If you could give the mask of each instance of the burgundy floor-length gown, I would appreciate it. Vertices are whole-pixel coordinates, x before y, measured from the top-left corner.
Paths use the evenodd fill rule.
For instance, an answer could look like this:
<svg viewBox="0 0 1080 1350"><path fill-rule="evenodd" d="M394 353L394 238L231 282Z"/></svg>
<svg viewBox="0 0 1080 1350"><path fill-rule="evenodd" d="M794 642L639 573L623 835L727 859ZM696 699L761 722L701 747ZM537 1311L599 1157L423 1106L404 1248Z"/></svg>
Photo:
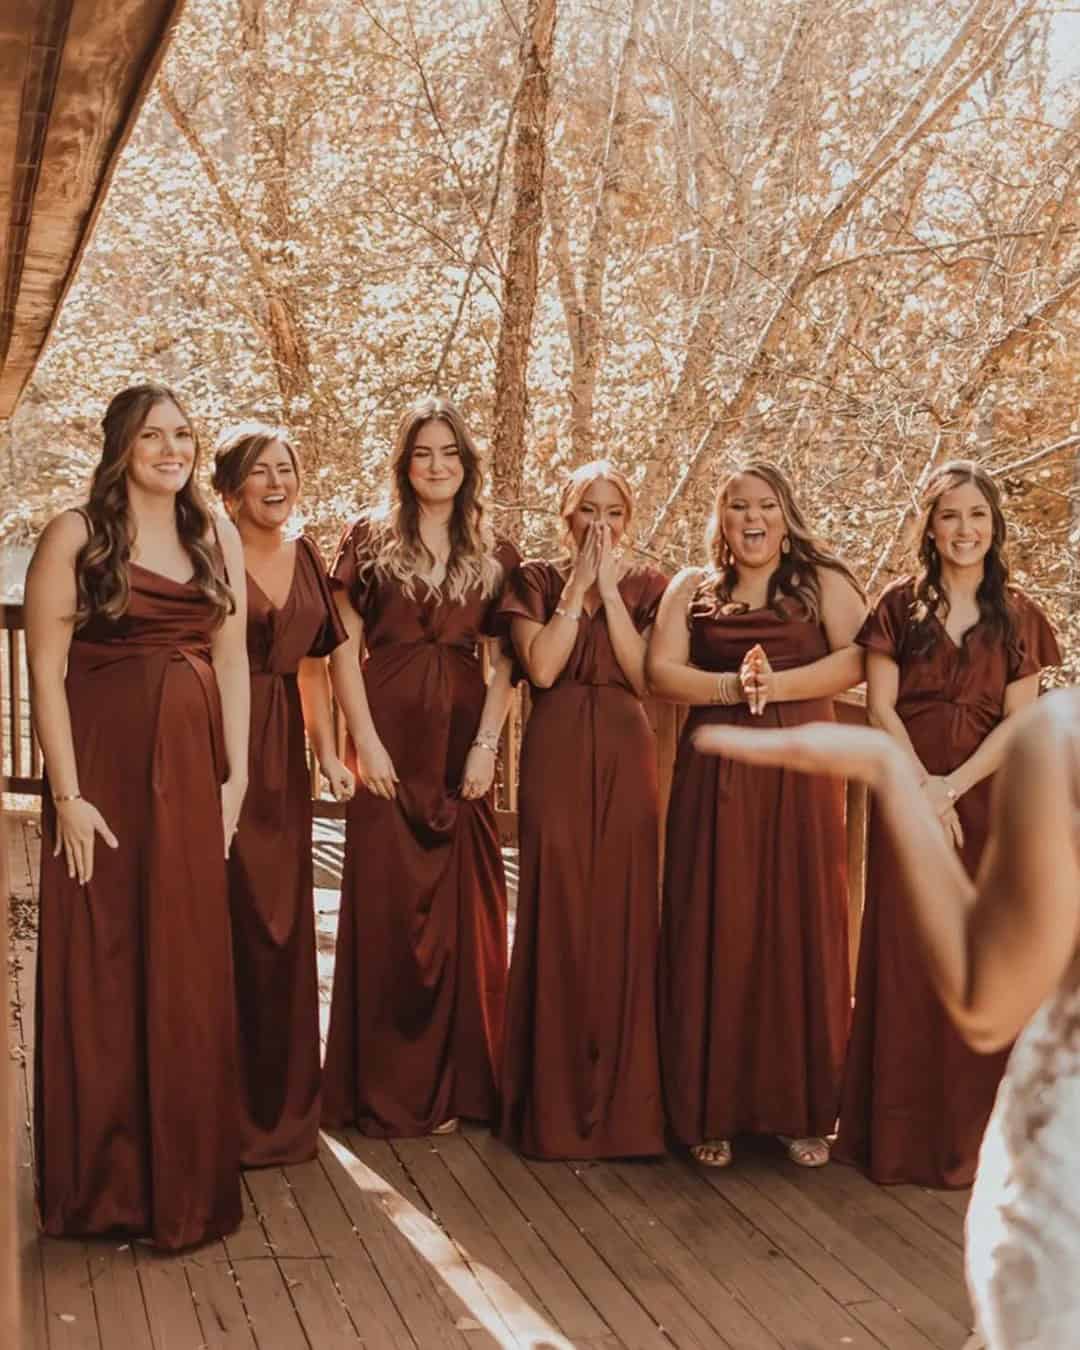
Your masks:
<svg viewBox="0 0 1080 1350"><path fill-rule="evenodd" d="M164 1248L181 1248L228 1233L241 1221L233 979L220 789L226 770L220 698L211 662L213 610L194 582L180 584L131 562L129 610L115 622L96 617L73 635L66 682L80 790L101 812L120 842L116 851L96 840L93 878L85 887L69 879L63 856L53 858L56 818L47 789L44 797L37 1011L35 1116L38 1199L43 1228L52 1235L85 1235L117 1229L147 1235Z"/></svg>
<svg viewBox="0 0 1080 1350"><path fill-rule="evenodd" d="M341 911L323 1086L323 1121L332 1127L354 1122L363 1133L379 1137L422 1136L453 1116L489 1121L496 1111L496 1068L501 1047L506 985L506 887L492 800L464 800L457 795L466 758L479 724L486 692L478 643L497 632L496 605L501 584L489 598L477 586L462 604L427 594L421 582L411 600L393 577L376 574L371 566L370 526L363 517L344 536L332 571L364 622L366 691L376 729L400 777L395 801L359 789L348 810ZM504 542L496 552L505 577L518 562L517 551Z"/></svg>
<svg viewBox="0 0 1080 1350"><path fill-rule="evenodd" d="M877 812L872 805L869 830L866 899L861 934L854 1017L847 1062L835 1158L858 1165L879 1183L907 1183L938 1187L962 1187L972 1183L980 1145L1009 1053L978 1054L962 1042L930 984L897 860ZM938 638L925 657L904 654L905 634L914 599L914 583L906 578L887 588L856 639L864 646L896 659L901 674L896 709L924 766L930 774L947 775L964 762L1001 720L1005 686L1061 659L1048 621L1034 604L1015 591L1016 633L1011 645L995 639L979 623L959 648L936 620ZM973 876L987 839L993 779L985 779L958 800L956 807L965 838L961 858Z"/></svg>
<svg viewBox="0 0 1080 1350"><path fill-rule="evenodd" d="M659 973L659 1016L662 1072L669 1123L675 1136L687 1147L748 1132L823 1137L836 1123L850 1004L847 944L846 852L841 783L695 753L690 740L695 728L717 722L756 727L790 726L834 718L831 698L768 704L761 716L753 716L745 704L692 707L680 740L669 806ZM777 671L809 664L829 653L821 625L766 608L737 612L719 604L707 576L689 604L690 660L702 670L737 671L748 649L759 642Z"/></svg>
<svg viewBox="0 0 1080 1350"><path fill-rule="evenodd" d="M656 1024L655 977L658 930L658 795L655 739L640 701L617 662L603 609L582 615L571 655L551 689L536 689L522 750L519 793L520 875L502 1071L502 1136L529 1156L578 1159L661 1154L665 1149ZM544 625L560 602L565 580L552 563L525 562L512 576L499 606L503 618L525 617ZM627 572L618 586L637 631L652 627L667 578L650 567Z"/></svg>
<svg viewBox="0 0 1080 1350"><path fill-rule="evenodd" d="M296 541L294 574L286 602L277 609L249 573L247 643L251 674L251 730L248 789L228 862L241 1071L241 1162L247 1166L286 1165L314 1157L320 1120L320 1084L318 994L313 898L311 790L297 672L304 657L324 657L346 640L320 554L310 539Z"/></svg>

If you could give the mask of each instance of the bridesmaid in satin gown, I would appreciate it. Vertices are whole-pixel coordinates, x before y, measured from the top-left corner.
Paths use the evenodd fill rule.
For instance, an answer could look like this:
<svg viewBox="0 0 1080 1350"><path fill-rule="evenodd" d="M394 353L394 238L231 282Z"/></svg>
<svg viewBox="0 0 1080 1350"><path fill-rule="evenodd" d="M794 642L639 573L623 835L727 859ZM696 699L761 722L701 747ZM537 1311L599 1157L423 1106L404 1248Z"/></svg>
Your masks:
<svg viewBox="0 0 1080 1350"><path fill-rule="evenodd" d="M79 1236L122 1229L174 1250L225 1234L241 1221L235 1032L225 858L247 785L248 673L244 644L245 598L227 584L244 576L239 538L227 520L215 525L193 479L199 453L191 423L169 389L152 384L127 388L111 402L104 418L104 447L85 508L53 519L38 544L28 575L25 606L35 725L45 757L34 1113L39 1211L46 1233Z"/></svg>
<svg viewBox="0 0 1080 1350"><path fill-rule="evenodd" d="M983 853L990 816L992 776L1000 763L1018 712L1037 698L1040 668L1061 663L1051 627L1037 606L1009 584L1003 552L1006 529L996 485L977 464L959 461L944 465L927 483L918 533L919 575L887 588L856 640L867 649L868 714L872 723L888 731L907 752L968 873L974 878ZM958 1188L971 1184L983 1135L1009 1050L980 1055L967 1046L950 1021L925 972L898 865L878 811L873 810L869 830L866 900L861 936L854 1016L834 1158L859 1165L875 1182Z"/></svg>
<svg viewBox="0 0 1080 1350"><path fill-rule="evenodd" d="M352 1124L372 1136L416 1136L455 1128L459 1116L489 1122L496 1112L496 1069L501 1046L506 984L506 887L491 795L498 738L511 698L511 657L492 641L492 675L485 685L482 648L501 634L496 605L505 579L520 559L511 544L496 541L484 516L482 461L460 413L446 400L430 397L408 408L399 425L391 465L391 491L382 506L366 513L345 531L332 572L341 588L338 601L354 666L364 646L363 680L340 696L350 734L349 759L360 785L348 811L341 912L324 1079L324 1124Z"/></svg>
<svg viewBox="0 0 1080 1350"><path fill-rule="evenodd" d="M657 695L692 705L677 756L669 808L659 975L659 1046L670 1129L701 1164L720 1168L732 1162L731 1139L738 1133L779 1135L796 1164L819 1167L829 1160L824 1136L835 1127L850 1007L843 804L840 784L699 757L691 744L695 729L713 722L776 727L833 717L831 697L862 679L862 654L853 642L866 608L849 569L812 536L780 469L757 460L730 475L720 488L708 537L712 566L684 570L666 591L646 661L650 684Z"/></svg>
<svg viewBox="0 0 1080 1350"><path fill-rule="evenodd" d="M933 987L964 1039L977 1051L994 1054L1016 1039L983 1142L966 1223L965 1260L980 1345L986 1350L1073 1350L1080 1342L1080 1167L1076 1144L1080 1132L1080 883L1080 692L1058 690L1018 715L998 777L984 862L974 882L946 831L910 753L882 729L817 724L752 734L741 728L712 726L697 733L697 749L763 768L860 778L874 788L880 821L890 834Z"/></svg>
<svg viewBox="0 0 1080 1350"><path fill-rule="evenodd" d="M306 755L305 728L318 762L338 799L351 798L354 778L337 756L325 659L337 650L339 671L351 671L343 645L346 638L318 547L307 537L286 538L285 529L299 498L300 468L284 428L248 421L224 431L215 452L214 484L241 536L246 568L248 653L251 672L251 736L248 789L228 865L240 1054L241 1160L245 1166L292 1165L315 1156L321 1109L318 997L313 891L311 787Z"/></svg>
<svg viewBox="0 0 1080 1350"><path fill-rule="evenodd" d="M502 1073L502 1136L531 1157L578 1159L659 1154L666 1148L656 1032L655 975L658 921L658 795L655 739L643 709L645 644L667 581L661 572L623 560L620 549L634 508L629 483L613 465L599 460L578 469L567 480L560 504L566 556L563 562L529 561L513 572L500 604L500 614L511 621L515 648L532 684L533 701L522 750L519 793L520 877Z"/></svg>

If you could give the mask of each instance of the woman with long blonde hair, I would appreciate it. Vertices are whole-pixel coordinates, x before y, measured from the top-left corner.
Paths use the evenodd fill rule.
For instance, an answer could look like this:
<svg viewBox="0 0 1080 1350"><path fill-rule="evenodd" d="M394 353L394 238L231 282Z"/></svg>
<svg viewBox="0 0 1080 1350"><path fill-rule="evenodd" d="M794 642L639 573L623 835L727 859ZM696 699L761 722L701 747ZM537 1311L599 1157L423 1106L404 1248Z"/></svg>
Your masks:
<svg viewBox="0 0 1080 1350"><path fill-rule="evenodd" d="M887 587L856 639L867 651L868 714L903 750L970 877L977 873L989 829L992 781L1016 723L1014 717L1038 695L1040 669L1061 662L1053 631L1039 607L1010 584L1005 554L1006 525L996 484L971 460L943 464L926 483L915 537L919 570ZM900 868L876 806L869 827L866 900L861 936L854 1015L835 1156L859 1166L876 1182L943 1187L966 1187L973 1179L981 1140L1006 1063L1009 1049L980 1055L962 1041L926 974Z"/></svg>
<svg viewBox="0 0 1080 1350"><path fill-rule="evenodd" d="M655 970L658 917L658 799L655 740L642 706L645 647L667 579L653 567L633 564L628 547L634 500L627 478L608 461L595 461L568 475L559 506L565 548L561 561L526 561L512 574L499 606L533 690L532 707L522 750L519 795L520 879L503 1064L501 1134L529 1156L578 1159L660 1154L665 1148L656 1033Z"/></svg>
<svg viewBox="0 0 1080 1350"><path fill-rule="evenodd" d="M332 572L341 588L337 601L355 666L364 650L363 678L340 695L350 735L349 763L360 781L348 811L341 912L324 1080L323 1120L334 1127L349 1123L374 1136L413 1136L454 1128L459 1116L488 1121L495 1115L495 1070L501 1042L506 976L506 888L491 796L499 735L510 703L511 659L501 640L496 608L503 581L519 560L513 545L496 539L486 518L481 456L459 410L442 398L425 398L408 408L399 423L390 465L390 490L380 506L365 513L345 531ZM488 644L492 675L485 685L482 651Z"/></svg>
<svg viewBox="0 0 1080 1350"><path fill-rule="evenodd" d="M703 1166L728 1166L735 1134L777 1134L796 1165L818 1167L829 1160L824 1136L835 1127L850 1008L843 801L839 785L696 756L691 739L697 727L718 723L766 727L833 718L831 698L862 678L862 654L853 641L866 612L861 592L846 564L812 534L783 471L766 461L753 461L727 476L720 489L708 534L710 566L684 570L664 596L646 663L651 686L660 696L691 705L676 763L668 816L659 983L661 1059L668 1117L673 1131Z"/></svg>
<svg viewBox="0 0 1080 1350"><path fill-rule="evenodd" d="M225 861L248 781L248 696L242 554L235 528L210 516L194 477L199 451L193 427L175 394L162 385L146 384L122 390L110 403L103 422L104 446L85 507L56 516L41 536L27 578L25 610L35 726L45 758L35 1111L38 1200L43 1228L53 1235L82 1235L119 1229L148 1236L162 1248L184 1247L228 1232L241 1221L232 972Z"/></svg>
<svg viewBox="0 0 1080 1350"><path fill-rule="evenodd" d="M225 428L216 444L213 482L241 536L246 573L248 654L251 674L251 736L248 789L228 865L240 1054L241 1160L245 1166L289 1165L315 1156L321 1106L317 967L313 900L312 805L304 732L337 798L351 797L354 777L338 758L327 676L327 656L343 678L358 678L342 649L346 639L322 557L312 539L287 531L300 495L300 462L284 427L252 420Z"/></svg>

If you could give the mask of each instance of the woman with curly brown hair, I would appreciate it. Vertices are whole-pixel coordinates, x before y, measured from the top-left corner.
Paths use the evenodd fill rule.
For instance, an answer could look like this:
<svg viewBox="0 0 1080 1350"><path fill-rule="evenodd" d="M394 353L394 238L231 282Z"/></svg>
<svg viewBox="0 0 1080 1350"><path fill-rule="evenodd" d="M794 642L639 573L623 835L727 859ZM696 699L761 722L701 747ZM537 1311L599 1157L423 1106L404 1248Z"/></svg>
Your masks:
<svg viewBox="0 0 1080 1350"><path fill-rule="evenodd" d="M225 863L246 787L249 707L243 587L243 557L234 527L212 518L193 478L199 450L190 420L170 389L149 383L124 390L112 400L104 417L104 446L85 508L58 515L43 532L28 573L25 604L35 726L45 757L35 1110L38 1196L42 1225L50 1235L81 1235L119 1229L147 1235L164 1248L180 1248L229 1232L241 1218L232 973Z"/></svg>
<svg viewBox="0 0 1080 1350"><path fill-rule="evenodd" d="M312 806L304 730L320 766L339 800L352 797L354 777L338 758L332 721L326 657L342 678L359 679L342 648L346 638L321 554L311 539L286 535L300 492L300 464L285 429L253 420L226 428L216 444L213 482L241 536L246 571L248 655L251 673L251 739L248 789L228 865L240 1052L241 1160L245 1166L291 1165L315 1156L320 1116L320 1071L317 968L313 901Z"/></svg>
<svg viewBox="0 0 1080 1350"><path fill-rule="evenodd" d="M659 978L661 1062L669 1124L699 1163L719 1168L732 1162L731 1141L738 1133L779 1134L795 1164L818 1167L829 1160L824 1137L835 1125L849 1015L843 801L839 784L698 756L690 743L695 729L714 722L775 727L833 718L831 697L862 679L862 655L853 640L866 612L861 593L847 566L812 535L783 472L767 462L755 461L729 475L719 491L708 535L711 567L685 569L665 592L646 661L650 685L660 696L691 705L675 768L668 818Z"/></svg>
<svg viewBox="0 0 1080 1350"><path fill-rule="evenodd" d="M352 1124L371 1136L414 1136L453 1128L459 1116L488 1121L495 1112L495 1071L501 1043L506 973L506 887L491 797L498 737L509 706L511 659L500 643L496 607L504 579L519 561L513 545L496 540L485 515L481 456L459 411L443 398L426 398L406 410L395 437L388 498L345 530L332 571L342 589L337 599L354 665L364 647L363 679L342 698L358 788L348 810L341 912L323 1088L325 1124ZM481 649L490 642L492 675L485 685Z"/></svg>
<svg viewBox="0 0 1080 1350"><path fill-rule="evenodd" d="M970 876L975 876L987 837L991 800L991 778L1002 761L1017 713L1037 697L1040 669L1061 661L1053 632L1039 608L1009 583L1004 553L1006 526L996 485L983 469L969 461L955 461L938 468L926 485L917 533L919 572L887 587L856 639L866 650L869 721L889 733L910 758L923 790ZM928 979L894 850L875 808L870 821L866 897L856 987L856 1000L835 1157L861 1166L876 1182L965 1187L973 1180L981 1139L1009 1053L977 1054L962 1041Z"/></svg>
<svg viewBox="0 0 1080 1350"><path fill-rule="evenodd" d="M634 500L626 477L607 461L596 461L569 474L559 506L565 546L560 562L528 561L513 572L499 605L535 694L522 750L520 786L520 882L502 1075L502 1135L529 1156L582 1159L663 1153L665 1145L656 1033L655 974L658 916L658 796L655 740L643 708L645 647L667 579L653 567L633 563L626 547Z"/></svg>

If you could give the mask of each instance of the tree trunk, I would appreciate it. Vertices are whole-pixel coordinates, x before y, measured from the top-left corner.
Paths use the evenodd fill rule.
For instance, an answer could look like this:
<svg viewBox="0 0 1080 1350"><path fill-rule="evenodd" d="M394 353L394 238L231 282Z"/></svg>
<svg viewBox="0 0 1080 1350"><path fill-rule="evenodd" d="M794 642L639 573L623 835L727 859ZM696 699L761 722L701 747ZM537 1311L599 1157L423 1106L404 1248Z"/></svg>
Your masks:
<svg viewBox="0 0 1080 1350"><path fill-rule="evenodd" d="M538 283L540 236L543 224L543 190L546 159L547 121L550 90L549 74L557 12L556 0L530 0L521 46L522 84L514 149L514 195L503 289L502 314L496 362L492 480L496 500L506 506L521 499L527 408L527 369Z"/></svg>

